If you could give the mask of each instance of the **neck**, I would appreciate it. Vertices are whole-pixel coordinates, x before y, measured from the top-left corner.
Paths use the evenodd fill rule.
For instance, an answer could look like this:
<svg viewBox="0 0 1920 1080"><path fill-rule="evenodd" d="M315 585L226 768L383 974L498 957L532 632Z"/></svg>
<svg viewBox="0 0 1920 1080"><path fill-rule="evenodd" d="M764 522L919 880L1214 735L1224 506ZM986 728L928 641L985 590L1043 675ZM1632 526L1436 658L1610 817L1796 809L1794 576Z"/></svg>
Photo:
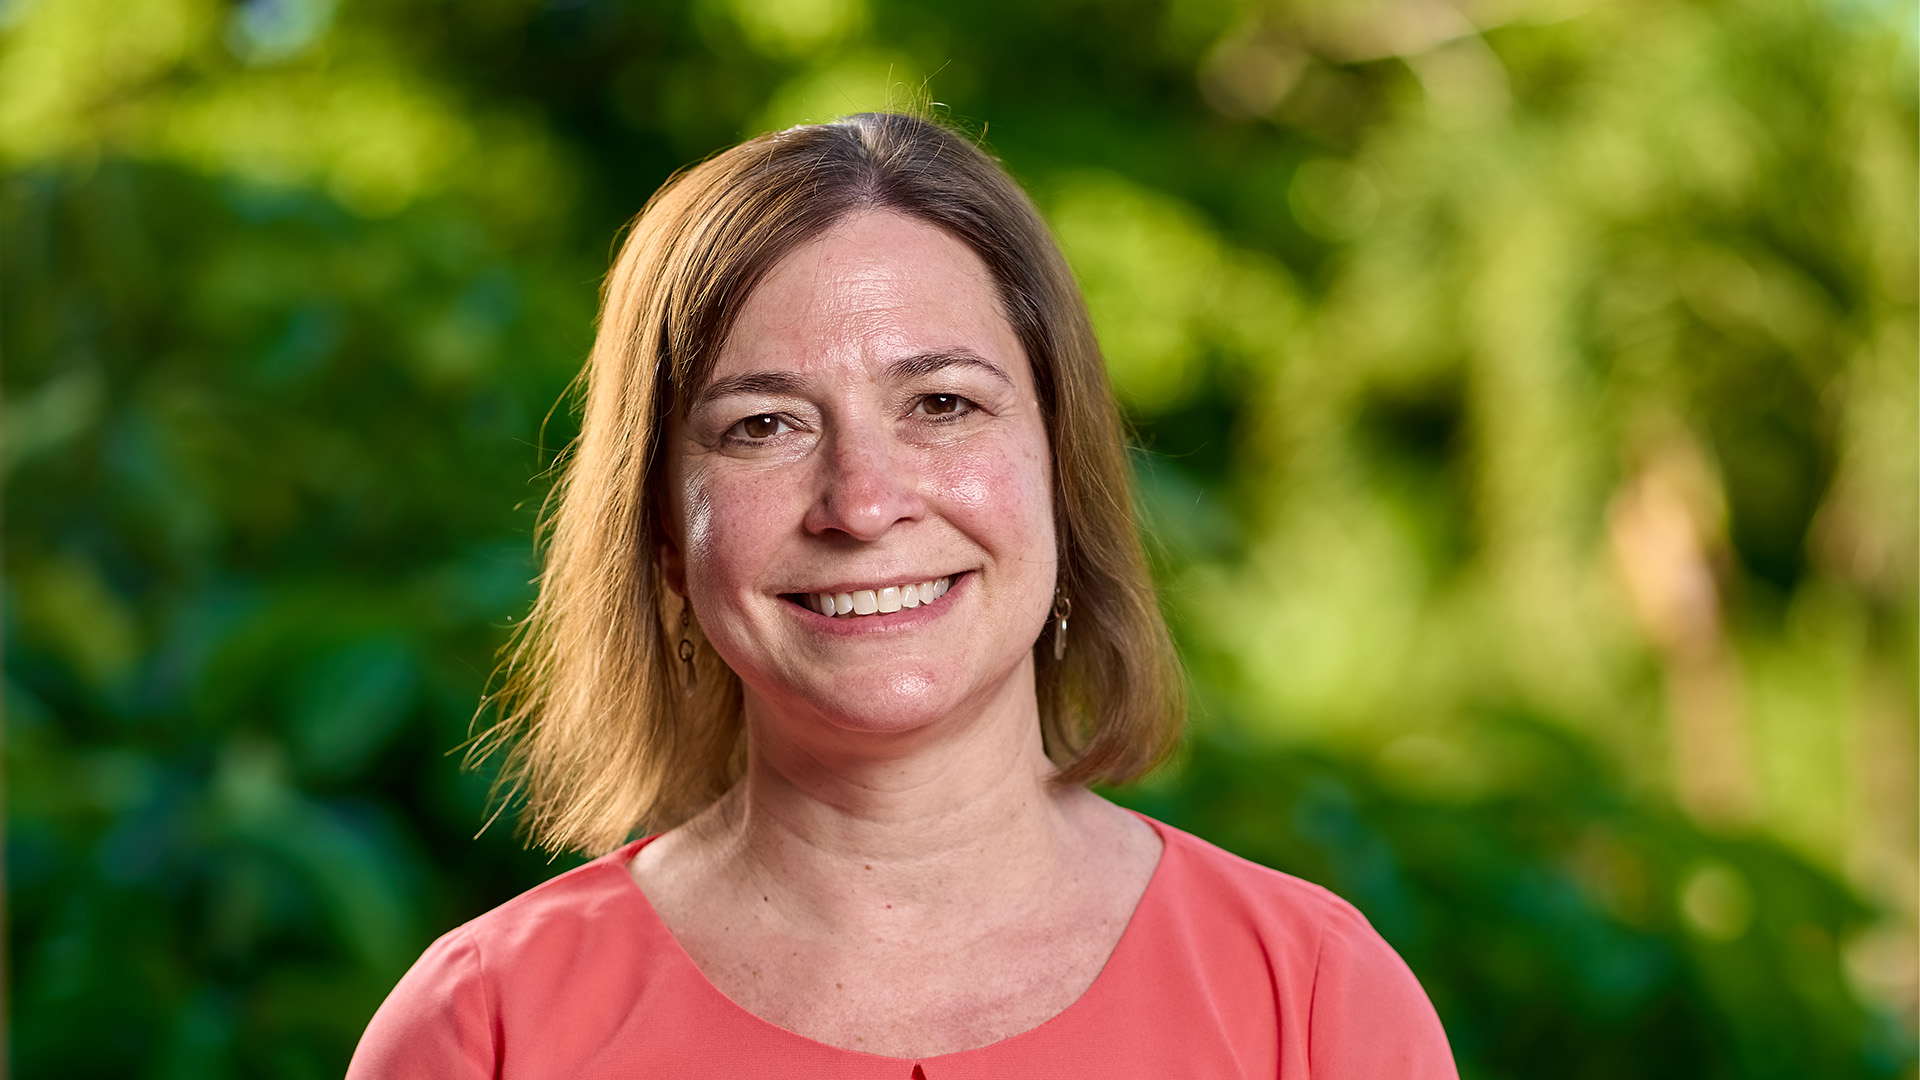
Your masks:
<svg viewBox="0 0 1920 1080"><path fill-rule="evenodd" d="M1030 682L1023 696L991 706L963 723L946 723L901 733L841 733L768 715L749 701L749 765L741 783L689 827L700 846L717 856L727 878L769 897L778 892L793 916L827 927L865 919L884 903L899 917L938 916L942 910L973 910L1008 895L1033 895L1025 886L1045 886L1080 849L1073 837L1086 823L1088 792L1052 785L1053 767L1044 754ZM830 737L799 739L782 736L796 729L831 732Z"/></svg>

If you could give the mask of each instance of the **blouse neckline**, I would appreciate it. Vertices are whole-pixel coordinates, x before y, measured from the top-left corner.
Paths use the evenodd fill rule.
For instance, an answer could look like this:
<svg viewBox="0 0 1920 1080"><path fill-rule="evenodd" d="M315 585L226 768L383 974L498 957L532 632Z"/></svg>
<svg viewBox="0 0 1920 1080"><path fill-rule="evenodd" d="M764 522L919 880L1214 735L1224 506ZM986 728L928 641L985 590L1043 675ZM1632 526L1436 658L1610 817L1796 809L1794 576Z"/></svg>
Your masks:
<svg viewBox="0 0 1920 1080"><path fill-rule="evenodd" d="M1031 1040L1045 1038L1091 1008L1123 978L1133 956L1147 947L1139 940L1148 934L1160 905L1166 864L1175 844L1169 830L1150 817L1129 811L1152 828L1161 841L1162 849L1148 881L1116 943L1092 982L1066 1007L1032 1027L987 1044L938 1055L919 1057L898 1057L846 1048L814 1039L782 1027L741 1006L712 983L687 952L626 868L633 857L661 833L632 841L599 859L606 870L620 876L637 907L642 930L671 944L672 977L713 1001L724 1011L778 1039L797 1041L819 1053L839 1054L870 1063L897 1063L905 1068L924 1062L952 1061L1019 1049Z"/></svg>

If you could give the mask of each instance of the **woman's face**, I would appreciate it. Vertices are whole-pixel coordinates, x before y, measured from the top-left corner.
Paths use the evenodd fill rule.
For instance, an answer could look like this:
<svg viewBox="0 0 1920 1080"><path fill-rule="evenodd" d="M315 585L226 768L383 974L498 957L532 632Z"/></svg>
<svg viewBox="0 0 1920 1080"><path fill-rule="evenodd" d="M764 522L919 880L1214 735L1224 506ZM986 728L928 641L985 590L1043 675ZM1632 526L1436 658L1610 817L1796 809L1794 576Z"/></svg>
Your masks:
<svg viewBox="0 0 1920 1080"><path fill-rule="evenodd" d="M1031 649L1050 609L1057 569L1048 441L1027 357L1004 316L988 269L966 245L935 227L895 213L876 212L848 219L778 263L745 304L710 376L668 438L668 581L690 598L706 637L743 681L752 719L819 718L844 731L895 732L1011 708L1032 716Z"/></svg>

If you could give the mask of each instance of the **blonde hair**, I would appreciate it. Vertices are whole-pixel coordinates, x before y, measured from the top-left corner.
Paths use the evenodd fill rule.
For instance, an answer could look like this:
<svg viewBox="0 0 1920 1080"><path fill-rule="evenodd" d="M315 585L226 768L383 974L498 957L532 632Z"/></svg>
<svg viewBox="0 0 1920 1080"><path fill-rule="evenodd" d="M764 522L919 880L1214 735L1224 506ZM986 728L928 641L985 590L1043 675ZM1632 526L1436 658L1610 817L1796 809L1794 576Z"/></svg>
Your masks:
<svg viewBox="0 0 1920 1080"><path fill-rule="evenodd" d="M929 119L896 114L866 114L759 136L670 178L634 220L604 287L597 335L584 371L585 415L544 521L546 556L537 599L506 654L497 722L472 743L472 763L507 747L500 784L525 800L522 826L541 847L604 853L638 830L671 827L707 806L739 778L745 755L740 683L688 621L697 690L686 693L677 648L687 604L664 586L659 566L661 433L672 409L703 382L746 296L784 255L856 212L890 210L933 224L965 242L986 263L1033 370L1053 454L1053 493L1062 593L1071 598L1070 647L1058 663L1044 634L1034 651L1043 739L1060 783L1125 782L1155 766L1172 747L1184 717L1183 682L1135 529L1123 428L1083 299L1047 228L1019 186L978 147Z"/></svg>

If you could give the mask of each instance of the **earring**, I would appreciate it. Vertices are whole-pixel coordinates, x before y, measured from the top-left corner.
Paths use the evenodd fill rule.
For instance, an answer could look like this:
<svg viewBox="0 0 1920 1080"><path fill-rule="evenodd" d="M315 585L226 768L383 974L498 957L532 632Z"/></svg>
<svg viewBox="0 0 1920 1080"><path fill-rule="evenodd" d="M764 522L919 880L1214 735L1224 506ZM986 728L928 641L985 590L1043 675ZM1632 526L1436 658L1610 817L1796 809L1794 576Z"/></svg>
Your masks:
<svg viewBox="0 0 1920 1080"><path fill-rule="evenodd" d="M683 666L683 685L686 696L690 698L695 695L697 684L697 675L693 660L694 648L690 638L690 602L683 602L679 620L682 635L678 645L678 656Z"/></svg>
<svg viewBox="0 0 1920 1080"><path fill-rule="evenodd" d="M1071 606L1070 598L1063 593L1058 595L1051 613L1056 621L1053 648L1053 656L1056 661L1063 660L1066 649L1068 622Z"/></svg>

